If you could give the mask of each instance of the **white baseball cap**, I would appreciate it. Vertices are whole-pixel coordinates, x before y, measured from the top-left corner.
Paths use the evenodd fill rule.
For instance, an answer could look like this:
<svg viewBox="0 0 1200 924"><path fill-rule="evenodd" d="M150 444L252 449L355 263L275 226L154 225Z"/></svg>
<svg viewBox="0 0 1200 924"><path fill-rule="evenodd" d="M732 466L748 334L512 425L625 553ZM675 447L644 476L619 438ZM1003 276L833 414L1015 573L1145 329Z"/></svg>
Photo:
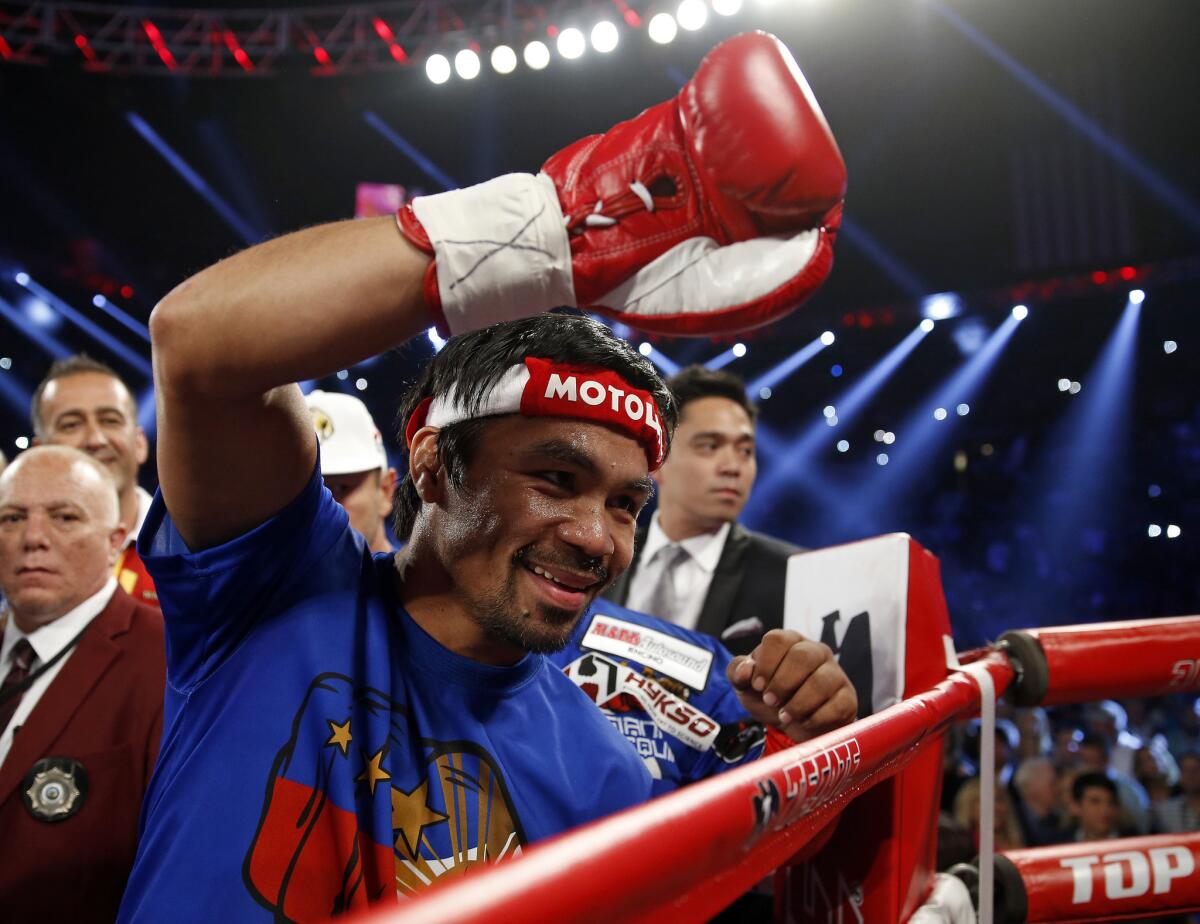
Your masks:
<svg viewBox="0 0 1200 924"><path fill-rule="evenodd" d="M348 474L378 469L386 475L389 465L381 434L365 404L351 395L314 390L305 397L320 445L321 473L329 475Z"/></svg>

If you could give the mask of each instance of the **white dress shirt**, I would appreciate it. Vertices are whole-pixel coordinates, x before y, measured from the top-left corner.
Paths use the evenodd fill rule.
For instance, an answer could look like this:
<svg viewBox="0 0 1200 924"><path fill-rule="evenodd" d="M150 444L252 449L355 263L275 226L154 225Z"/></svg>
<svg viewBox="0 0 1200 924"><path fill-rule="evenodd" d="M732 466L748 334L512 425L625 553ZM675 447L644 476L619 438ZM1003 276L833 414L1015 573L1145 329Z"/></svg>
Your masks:
<svg viewBox="0 0 1200 924"><path fill-rule="evenodd" d="M652 519L638 564L631 578L626 606L634 611L645 612L653 599L656 586L663 577L667 556L658 554L665 546L677 544L689 553L688 558L673 569L675 599L681 601L677 612L650 614L688 629L695 629L705 599L731 527L728 521L715 533L697 535L674 544L662 531L657 510Z"/></svg>
<svg viewBox="0 0 1200 924"><path fill-rule="evenodd" d="M0 648L0 678L7 675L12 666L10 656L13 648L21 638L27 638L36 656L31 666L31 672L52 659L106 607L117 587L116 580L111 576L100 590L63 616L26 634L17 626L12 614L8 614ZM73 654L73 649L37 678L24 693L6 728L0 734L0 766L7 757L13 742L13 730L25 722L44 693Z"/></svg>
<svg viewBox="0 0 1200 924"><path fill-rule="evenodd" d="M135 486L135 490L138 501L137 521L133 528L128 532L125 542L125 548L135 543L147 517L153 498L151 494L139 486Z"/></svg>

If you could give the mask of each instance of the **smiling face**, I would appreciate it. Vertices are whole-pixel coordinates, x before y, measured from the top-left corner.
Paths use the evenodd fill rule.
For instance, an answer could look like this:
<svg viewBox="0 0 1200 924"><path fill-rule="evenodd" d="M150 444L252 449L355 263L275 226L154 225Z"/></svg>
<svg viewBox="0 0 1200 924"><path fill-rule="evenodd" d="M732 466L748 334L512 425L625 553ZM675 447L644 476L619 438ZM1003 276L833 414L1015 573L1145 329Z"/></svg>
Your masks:
<svg viewBox="0 0 1200 924"><path fill-rule="evenodd" d="M427 506L429 533L439 562L447 575L456 607L494 646L486 660L510 661L527 651L548 652L563 648L582 614L601 591L630 564L636 517L652 491L644 449L631 437L606 426L556 418L530 418L513 415L494 419L485 427L461 487L447 486L441 503ZM414 440L414 459L423 452Z"/></svg>
<svg viewBox="0 0 1200 924"><path fill-rule="evenodd" d="M660 489L659 508L662 525L668 536L677 541L697 534L716 531L722 524L736 520L747 502L757 473L754 424L745 410L731 399L720 397L703 397L684 404L669 456L655 477Z"/></svg>
<svg viewBox="0 0 1200 924"><path fill-rule="evenodd" d="M108 474L74 451L55 447L27 450L0 478L0 587L11 606L18 626L27 633L62 616L99 590L108 578L126 532L117 525L117 500L114 486Z"/></svg>
<svg viewBox="0 0 1200 924"><path fill-rule="evenodd" d="M135 486L139 467L148 456L148 445L144 432L138 424L133 399L121 381L105 373L86 371L58 377L47 384L41 399L37 432L41 443L70 446L87 452L108 468L122 494Z"/></svg>

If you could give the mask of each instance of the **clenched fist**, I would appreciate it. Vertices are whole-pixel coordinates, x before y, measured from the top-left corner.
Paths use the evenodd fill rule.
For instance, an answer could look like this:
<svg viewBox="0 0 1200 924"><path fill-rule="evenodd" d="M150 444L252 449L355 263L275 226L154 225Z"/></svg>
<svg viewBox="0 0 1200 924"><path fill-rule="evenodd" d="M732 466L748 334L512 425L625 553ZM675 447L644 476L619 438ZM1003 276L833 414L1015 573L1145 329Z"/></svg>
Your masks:
<svg viewBox="0 0 1200 924"><path fill-rule="evenodd" d="M854 721L857 715L857 696L854 688L827 645L809 640L794 630L775 629L766 633L750 656L739 656L730 661L727 674L743 705L754 719L781 731L794 741L802 742Z"/></svg>

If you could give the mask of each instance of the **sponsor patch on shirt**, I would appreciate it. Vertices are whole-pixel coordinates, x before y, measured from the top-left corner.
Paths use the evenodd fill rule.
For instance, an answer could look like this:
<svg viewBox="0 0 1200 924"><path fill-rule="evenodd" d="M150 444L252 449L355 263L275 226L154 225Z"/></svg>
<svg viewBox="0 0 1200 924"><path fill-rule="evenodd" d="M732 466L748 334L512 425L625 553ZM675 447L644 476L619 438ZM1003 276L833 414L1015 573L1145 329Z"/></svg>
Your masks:
<svg viewBox="0 0 1200 924"><path fill-rule="evenodd" d="M705 648L641 625L602 614L596 614L581 642L581 647L632 660L701 692L705 687L713 660L713 653Z"/></svg>

